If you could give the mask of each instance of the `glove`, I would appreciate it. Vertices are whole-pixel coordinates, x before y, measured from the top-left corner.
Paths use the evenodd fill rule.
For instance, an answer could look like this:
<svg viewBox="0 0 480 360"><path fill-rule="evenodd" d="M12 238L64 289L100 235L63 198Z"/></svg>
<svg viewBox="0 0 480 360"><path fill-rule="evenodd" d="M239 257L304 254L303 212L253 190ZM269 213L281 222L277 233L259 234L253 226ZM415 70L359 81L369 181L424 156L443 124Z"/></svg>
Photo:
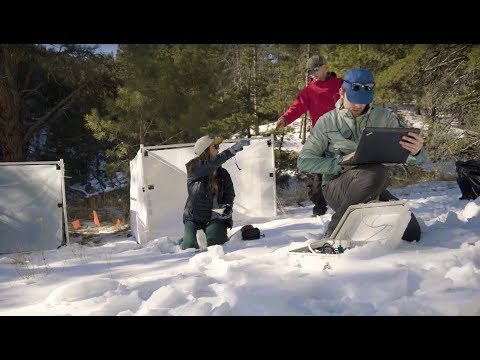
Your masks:
<svg viewBox="0 0 480 360"><path fill-rule="evenodd" d="M230 204L222 204L218 207L221 209L225 209L224 210L222 214L218 214L217 218L222 219L227 219L231 218L233 212L232 207Z"/></svg>
<svg viewBox="0 0 480 360"><path fill-rule="evenodd" d="M276 125L276 130L280 129L286 126L287 126L287 122L285 118L281 117L277 120Z"/></svg>
<svg viewBox="0 0 480 360"><path fill-rule="evenodd" d="M223 215L224 218L230 218L232 215L233 210L231 205L229 204L224 204L226 205L221 205L222 208L226 208L225 209L222 215Z"/></svg>
<svg viewBox="0 0 480 360"><path fill-rule="evenodd" d="M249 146L250 144L250 140L246 139L242 139L230 147L229 149L232 153L234 156L238 151L242 151L244 146Z"/></svg>

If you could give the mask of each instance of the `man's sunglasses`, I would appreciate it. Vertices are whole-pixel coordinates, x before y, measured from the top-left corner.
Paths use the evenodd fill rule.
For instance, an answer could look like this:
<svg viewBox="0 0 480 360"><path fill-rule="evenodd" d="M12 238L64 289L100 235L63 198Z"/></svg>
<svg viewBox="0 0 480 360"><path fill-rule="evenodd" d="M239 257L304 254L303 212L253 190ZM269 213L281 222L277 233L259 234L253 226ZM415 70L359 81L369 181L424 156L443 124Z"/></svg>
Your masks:
<svg viewBox="0 0 480 360"><path fill-rule="evenodd" d="M310 74L314 73L320 70L320 69L323 65L315 67L313 69L309 69L308 72Z"/></svg>
<svg viewBox="0 0 480 360"><path fill-rule="evenodd" d="M219 149L219 145L217 144L213 145L212 145L215 149Z"/></svg>
<svg viewBox="0 0 480 360"><path fill-rule="evenodd" d="M358 91L363 88L367 91L371 91L374 89L375 83L365 83L365 84L347 81L348 80L342 80L345 82L349 84L350 84L352 90L354 91Z"/></svg>

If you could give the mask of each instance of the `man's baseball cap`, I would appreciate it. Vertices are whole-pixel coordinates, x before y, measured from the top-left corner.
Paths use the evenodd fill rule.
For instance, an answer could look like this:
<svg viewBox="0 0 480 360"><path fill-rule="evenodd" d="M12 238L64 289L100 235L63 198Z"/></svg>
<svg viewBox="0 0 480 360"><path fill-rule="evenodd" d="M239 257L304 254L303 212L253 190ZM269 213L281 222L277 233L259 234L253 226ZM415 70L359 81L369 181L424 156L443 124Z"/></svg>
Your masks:
<svg viewBox="0 0 480 360"><path fill-rule="evenodd" d="M316 71L325 63L324 58L320 55L312 55L307 61L306 66L306 70L309 71L315 72Z"/></svg>
<svg viewBox="0 0 480 360"><path fill-rule="evenodd" d="M217 145L223 142L223 138L219 137L216 137L212 135L205 135L197 140L194 147L194 152L196 155L200 155L208 148L213 144Z"/></svg>
<svg viewBox="0 0 480 360"><path fill-rule="evenodd" d="M369 70L357 68L355 69L351 69L346 72L343 78L343 82L342 87L346 92L346 94L348 101L354 104L369 104L373 102L374 86L375 84L373 74Z"/></svg>

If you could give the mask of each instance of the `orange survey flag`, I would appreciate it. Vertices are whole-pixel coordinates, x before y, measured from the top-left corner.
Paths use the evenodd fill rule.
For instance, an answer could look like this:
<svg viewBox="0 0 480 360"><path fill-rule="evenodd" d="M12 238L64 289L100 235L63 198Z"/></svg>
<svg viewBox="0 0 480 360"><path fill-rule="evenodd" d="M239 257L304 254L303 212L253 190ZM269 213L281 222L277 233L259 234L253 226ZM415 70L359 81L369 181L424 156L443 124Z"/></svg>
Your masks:
<svg viewBox="0 0 480 360"><path fill-rule="evenodd" d="M80 220L76 219L78 220L75 220L71 222L73 227L75 230L81 227Z"/></svg>
<svg viewBox="0 0 480 360"><path fill-rule="evenodd" d="M94 223L98 226L100 226L100 222L96 211L94 210L93 209L93 213Z"/></svg>

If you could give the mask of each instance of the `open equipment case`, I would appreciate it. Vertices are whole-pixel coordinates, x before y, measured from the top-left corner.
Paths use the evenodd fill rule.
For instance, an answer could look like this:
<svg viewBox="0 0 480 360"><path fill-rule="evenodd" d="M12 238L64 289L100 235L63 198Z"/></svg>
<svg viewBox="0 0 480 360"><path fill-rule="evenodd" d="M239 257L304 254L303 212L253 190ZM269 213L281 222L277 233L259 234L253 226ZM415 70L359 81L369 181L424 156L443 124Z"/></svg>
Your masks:
<svg viewBox="0 0 480 360"><path fill-rule="evenodd" d="M363 204L351 205L341 219L330 238L318 240L309 240L306 246L291 250L287 254L290 265L302 268L319 268L324 270L331 269L333 264L340 259L344 252L371 242L379 241L392 248L396 247L400 244L402 236L411 218L411 214L407 200L397 200L399 201L377 202Z"/></svg>

